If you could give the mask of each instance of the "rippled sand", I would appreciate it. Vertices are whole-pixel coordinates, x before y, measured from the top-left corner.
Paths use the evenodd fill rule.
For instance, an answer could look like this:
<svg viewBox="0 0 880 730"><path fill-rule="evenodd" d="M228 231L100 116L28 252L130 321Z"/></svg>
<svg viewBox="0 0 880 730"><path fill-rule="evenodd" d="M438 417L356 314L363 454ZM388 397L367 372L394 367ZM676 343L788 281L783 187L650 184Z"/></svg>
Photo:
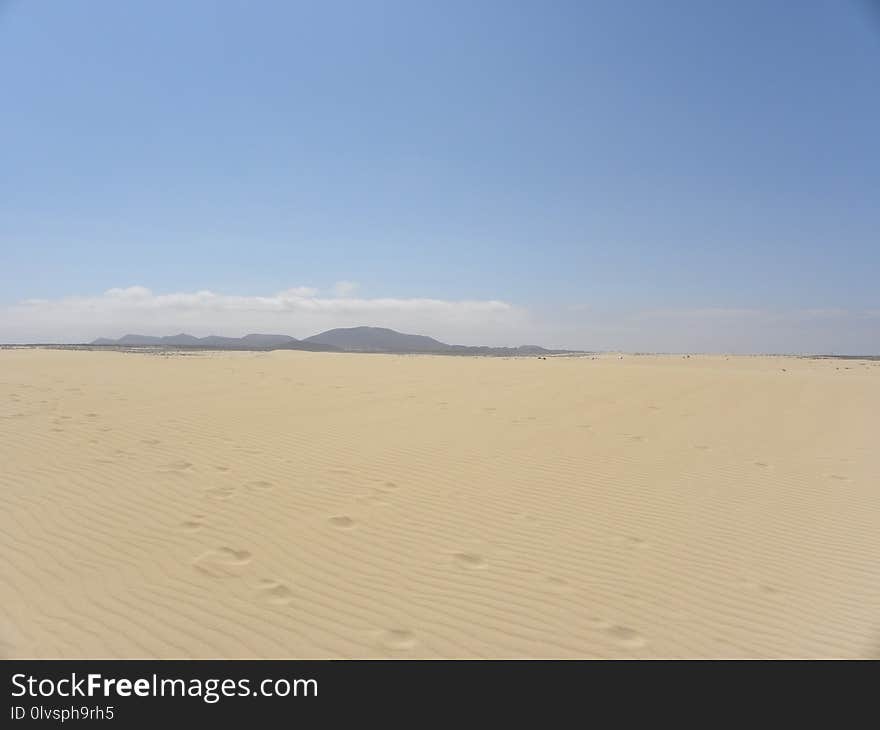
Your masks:
<svg viewBox="0 0 880 730"><path fill-rule="evenodd" d="M634 357L507 359L279 352L170 355L26 349L0 351L0 656L107 657L877 657L880 646L880 363L757 357Z"/></svg>

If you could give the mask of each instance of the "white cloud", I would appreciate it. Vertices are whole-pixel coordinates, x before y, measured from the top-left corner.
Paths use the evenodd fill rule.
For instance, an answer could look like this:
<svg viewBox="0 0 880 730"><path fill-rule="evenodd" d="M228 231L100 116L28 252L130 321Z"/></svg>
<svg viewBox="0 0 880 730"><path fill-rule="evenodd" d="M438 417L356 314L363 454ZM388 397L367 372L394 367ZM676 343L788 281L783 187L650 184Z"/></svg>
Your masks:
<svg viewBox="0 0 880 730"><path fill-rule="evenodd" d="M355 282L343 280L335 283L332 289L333 294L338 297L346 297L352 295L359 288L359 284Z"/></svg>
<svg viewBox="0 0 880 730"><path fill-rule="evenodd" d="M339 282L334 289L336 296L322 297L312 287L295 287L267 296L247 296L220 294L209 290L158 294L142 286L110 289L98 296L72 296L56 299L30 299L0 310L0 342L84 342L101 336L117 337L130 332L145 334L167 334L183 331L199 336L209 334L240 335L252 332L272 332L304 337L332 327L366 325L385 326L410 332L427 334L454 342L503 344L516 335L527 316L523 309L499 300L448 300L425 298L359 298L345 295L355 291L352 282Z"/></svg>

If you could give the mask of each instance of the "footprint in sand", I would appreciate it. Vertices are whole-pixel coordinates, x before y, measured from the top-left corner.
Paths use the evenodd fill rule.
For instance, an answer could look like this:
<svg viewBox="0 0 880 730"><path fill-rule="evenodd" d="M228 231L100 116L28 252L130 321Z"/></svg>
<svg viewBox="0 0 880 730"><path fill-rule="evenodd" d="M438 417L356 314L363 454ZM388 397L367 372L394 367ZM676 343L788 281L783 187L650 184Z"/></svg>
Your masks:
<svg viewBox="0 0 880 730"><path fill-rule="evenodd" d="M630 648L640 648L645 646L647 642L636 630L625 626L617 625L611 625L604 629L605 633L613 639L618 644L623 647Z"/></svg>
<svg viewBox="0 0 880 730"><path fill-rule="evenodd" d="M395 651L404 651L413 649L418 643L417 639L414 633L408 630L402 629L390 629L381 632L378 637L380 646L384 649Z"/></svg>
<svg viewBox="0 0 880 730"><path fill-rule="evenodd" d="M271 604L280 605L288 604L293 598L293 592L285 583L271 579L262 579L258 588L260 598Z"/></svg>
<svg viewBox="0 0 880 730"><path fill-rule="evenodd" d="M754 461L754 465L762 468L769 468L769 463L764 462L760 461L756 461L755 463Z"/></svg>
<svg viewBox="0 0 880 730"><path fill-rule="evenodd" d="M850 478L843 475L834 474L830 475L831 480L832 479L842 481L850 481Z"/></svg>
<svg viewBox="0 0 880 730"><path fill-rule="evenodd" d="M199 515L194 515L189 519L182 522L180 526L185 532L194 532L200 530L204 527L204 515L198 514Z"/></svg>
<svg viewBox="0 0 880 730"><path fill-rule="evenodd" d="M141 443L148 445L154 446L160 444L161 442L157 439L150 438L148 439L143 439L142 438Z"/></svg>
<svg viewBox="0 0 880 730"><path fill-rule="evenodd" d="M194 466L190 462L183 460L178 460L159 467L158 471L165 473L184 473L190 470Z"/></svg>
<svg viewBox="0 0 880 730"><path fill-rule="evenodd" d="M573 588L569 582L562 578L554 576L545 576L544 583L546 588L552 592L562 594L568 594L573 592Z"/></svg>
<svg viewBox="0 0 880 730"><path fill-rule="evenodd" d="M205 491L205 495L210 499L223 500L227 500L233 497L235 493L235 487L228 486L211 487Z"/></svg>
<svg viewBox="0 0 880 730"><path fill-rule="evenodd" d="M270 490L275 486L272 482L265 480L256 480L249 482L245 485L245 489L249 491L264 492Z"/></svg>
<svg viewBox="0 0 880 730"><path fill-rule="evenodd" d="M221 547L201 554L193 560L193 567L200 572L215 578L224 578L233 577L240 574L243 568L251 562L251 553L245 550L238 550L227 547Z"/></svg>
<svg viewBox="0 0 880 730"><path fill-rule="evenodd" d="M457 552L452 555L453 561L456 566L468 570L484 570L488 568L488 560L483 556L477 553L467 552Z"/></svg>
<svg viewBox="0 0 880 730"><path fill-rule="evenodd" d="M745 579L740 581L740 585L746 589L758 592L767 596L778 596L782 594L782 591L774 586L756 581L747 579Z"/></svg>
<svg viewBox="0 0 880 730"><path fill-rule="evenodd" d="M643 538L623 535L624 536L617 536L613 539L617 542L621 543L625 546L631 548L638 548L643 549L649 547L649 542Z"/></svg>
<svg viewBox="0 0 880 730"><path fill-rule="evenodd" d="M356 525L355 521L347 515L337 515L329 518L330 525L340 529L349 530L353 529Z"/></svg>
<svg viewBox="0 0 880 730"><path fill-rule="evenodd" d="M614 624L600 617L591 617L586 620L590 627L601 631L613 639L618 645L629 648L637 648L645 646L647 642L638 632L631 628L625 626Z"/></svg>

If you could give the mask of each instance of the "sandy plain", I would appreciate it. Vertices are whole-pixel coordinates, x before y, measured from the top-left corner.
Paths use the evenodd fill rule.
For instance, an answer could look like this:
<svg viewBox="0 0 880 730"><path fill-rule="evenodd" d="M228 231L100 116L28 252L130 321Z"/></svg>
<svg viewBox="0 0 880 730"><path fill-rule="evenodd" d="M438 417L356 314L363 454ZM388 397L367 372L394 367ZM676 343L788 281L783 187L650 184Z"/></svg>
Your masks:
<svg viewBox="0 0 880 730"><path fill-rule="evenodd" d="M0 657L880 657L880 362L777 357L670 356L491 358L278 352L145 353L0 349Z"/></svg>

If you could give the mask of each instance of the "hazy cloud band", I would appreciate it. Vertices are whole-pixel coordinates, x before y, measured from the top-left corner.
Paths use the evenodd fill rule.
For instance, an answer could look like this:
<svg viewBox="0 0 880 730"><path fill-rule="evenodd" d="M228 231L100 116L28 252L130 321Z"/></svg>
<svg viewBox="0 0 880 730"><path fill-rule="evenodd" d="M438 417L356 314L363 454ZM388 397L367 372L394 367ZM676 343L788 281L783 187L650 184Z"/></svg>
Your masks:
<svg viewBox="0 0 880 730"><path fill-rule="evenodd" d="M587 303L530 309L500 300L459 300L354 296L359 285L343 280L324 293L313 287L295 287L267 296L227 295L208 290L158 294L145 287L112 288L99 295L26 300L0 310L0 342L86 342L99 337L118 337L128 333L155 335L178 334L239 336L253 332L286 334L302 338L330 328L363 325L383 326L414 334L426 334L453 344L504 346L531 344L571 349L664 352L797 353L880 354L880 310L806 309L782 310L733 308L645 309Z"/></svg>

